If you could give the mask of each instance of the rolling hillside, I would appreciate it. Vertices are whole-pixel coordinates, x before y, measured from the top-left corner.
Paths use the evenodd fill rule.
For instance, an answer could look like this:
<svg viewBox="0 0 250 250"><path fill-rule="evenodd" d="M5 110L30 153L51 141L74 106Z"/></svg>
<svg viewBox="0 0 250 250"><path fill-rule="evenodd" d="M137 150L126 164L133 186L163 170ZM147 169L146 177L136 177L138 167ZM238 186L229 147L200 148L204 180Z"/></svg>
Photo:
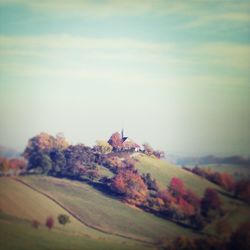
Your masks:
<svg viewBox="0 0 250 250"><path fill-rule="evenodd" d="M67 211L47 197L35 191L23 184L10 178L2 177L0 179L0 195L1 199L0 203L1 215L0 231L1 233L1 246L5 246L5 249L19 249L19 244L25 249L35 249L34 246L38 249L43 249L46 245L46 249L78 249L86 245L91 249L148 249L151 245L145 244L122 237L119 237L99 231L85 225L72 216ZM48 233L48 229L44 227L37 229L31 228L31 223L33 219L39 220L43 225L48 215L55 218L55 227ZM56 220L56 219L59 214L65 214L70 216L70 223L65 226L60 225ZM37 239L45 239L37 247ZM26 242L24 245L22 241ZM74 241L73 245L70 244Z"/></svg>
<svg viewBox="0 0 250 250"><path fill-rule="evenodd" d="M159 183L161 188L165 188L170 183L171 178L175 176L183 180L186 186L194 191L201 196L206 188L209 187L222 191L220 187L200 177L182 169L182 168L178 167L173 164L166 162L168 161L161 160L151 157L149 157L143 154L138 154L134 156L137 160L138 158L138 162L135 167L142 173L150 173Z"/></svg>
<svg viewBox="0 0 250 250"><path fill-rule="evenodd" d="M16 249L11 239L15 239L15 243L25 242L23 249L32 249L38 238L44 239L36 249L79 249L87 244L87 249L153 249L163 240L171 240L180 235L185 235L190 237L198 236L198 233L191 230L122 202L118 199L101 189L83 182L38 175L33 176L11 177L0 177L0 232L3 236L0 243L8 249ZM243 221L250 220L249 206L244 203L229 197L227 193L218 186L200 177L167 162L140 154L132 156L138 159L136 166L140 173L150 173L160 184L161 188L165 188L169 183L170 179L175 176L181 178L187 186L202 196L205 188L209 186L218 190L228 213L229 222L235 227ZM64 227L56 222L54 228L49 232L45 225L36 230L30 226L33 219L39 220L43 225L48 215L56 219L59 214L65 214L69 216L71 222ZM203 231L213 235L216 220ZM103 172L110 176L109 170L102 167Z"/></svg>

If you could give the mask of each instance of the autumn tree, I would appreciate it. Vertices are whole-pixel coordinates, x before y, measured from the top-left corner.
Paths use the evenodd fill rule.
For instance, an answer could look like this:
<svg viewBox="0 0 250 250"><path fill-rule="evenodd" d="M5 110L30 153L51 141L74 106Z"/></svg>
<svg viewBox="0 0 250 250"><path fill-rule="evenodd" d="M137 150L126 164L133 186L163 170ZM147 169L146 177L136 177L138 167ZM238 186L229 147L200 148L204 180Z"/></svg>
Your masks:
<svg viewBox="0 0 250 250"><path fill-rule="evenodd" d="M142 145L144 149L143 152L147 155L149 156L153 155L154 151L154 150L149 143L145 143Z"/></svg>
<svg viewBox="0 0 250 250"><path fill-rule="evenodd" d="M112 152L112 147L107 141L103 140L100 140L96 141L96 146L94 147L95 149L96 150L102 154L107 154Z"/></svg>
<svg viewBox="0 0 250 250"><path fill-rule="evenodd" d="M47 229L52 229L54 225L54 220L52 216L48 216L50 217L47 217L45 225L49 228Z"/></svg>
<svg viewBox="0 0 250 250"><path fill-rule="evenodd" d="M148 194L148 190L146 185L143 180L139 174L134 172L135 171L125 169L125 170L119 172L112 180L111 185L111 189L116 192L124 196L125 200L131 204L140 205L144 202Z"/></svg>
<svg viewBox="0 0 250 250"><path fill-rule="evenodd" d="M62 134L59 134L55 137L44 132L43 132L38 135L32 138L28 141L28 145L27 145L23 154L23 156L27 159L34 153L40 151L49 151L53 148L63 149L67 148L69 144L68 143Z"/></svg>
<svg viewBox="0 0 250 250"><path fill-rule="evenodd" d="M120 150L122 147L123 141L119 132L117 132L113 134L112 135L108 141L108 143L112 146L114 150Z"/></svg>
<svg viewBox="0 0 250 250"><path fill-rule="evenodd" d="M9 160L5 158L1 157L0 158L0 170L2 173L6 173L9 169L10 165L9 164Z"/></svg>
<svg viewBox="0 0 250 250"><path fill-rule="evenodd" d="M185 192L184 184L182 180L176 177L173 177L170 182L170 184L169 189L174 197L179 198L183 196L184 196Z"/></svg>

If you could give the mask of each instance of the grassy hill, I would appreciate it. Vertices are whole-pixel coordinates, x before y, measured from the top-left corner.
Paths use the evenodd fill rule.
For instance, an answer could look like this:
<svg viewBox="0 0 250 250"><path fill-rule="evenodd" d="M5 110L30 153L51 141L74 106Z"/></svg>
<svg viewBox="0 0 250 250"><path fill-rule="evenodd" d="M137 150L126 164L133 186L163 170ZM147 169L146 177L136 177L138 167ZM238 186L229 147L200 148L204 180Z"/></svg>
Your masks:
<svg viewBox="0 0 250 250"><path fill-rule="evenodd" d="M183 180L186 186L194 191L201 196L206 188L209 187L222 191L222 190L219 186L212 183L179 167L166 161L157 159L158 158L149 157L143 154L138 154L134 156L138 161L136 167L140 173L150 173L152 177L156 179L159 183L161 188L165 188L170 183L171 178L175 176Z"/></svg>
<svg viewBox="0 0 250 250"><path fill-rule="evenodd" d="M84 183L74 182L64 179L57 179L49 177L25 177L25 181L29 183L40 190L44 191L66 206L70 210L75 212L84 222L110 233L118 234L150 242L156 242L163 238L167 238L171 239L180 233L184 235L193 235L191 231L166 220L164 220L151 214L134 207L132 207L108 195L103 193Z"/></svg>
<svg viewBox="0 0 250 250"><path fill-rule="evenodd" d="M93 249L154 249L161 240L170 240L181 235L192 237L198 235L190 229L182 227L176 224L126 204L95 186L82 182L37 175L38 176L26 176L14 178L0 177L0 232L1 236L0 243L7 249L18 249L15 247L21 245L20 249L39 249ZM136 166L141 173L148 173L159 182L162 188L166 187L173 176L181 178L187 186L202 197L205 187L211 187L217 189L222 197L224 205L228 212L227 219L235 227L243 221L250 220L249 206L232 198L218 186L200 177L167 162L140 154L133 155L138 159ZM56 223L51 231L44 226L37 229L32 228L31 223L33 219L39 220L43 225L48 216L55 218ZM59 214L65 214L69 216L71 222L64 226L60 225L56 219ZM208 233L214 233L216 220L204 230ZM101 166L103 172L108 176L113 175Z"/></svg>
<svg viewBox="0 0 250 250"><path fill-rule="evenodd" d="M0 222L1 246L5 246L5 249L19 249L20 245L24 245L23 249L44 249L44 245L46 249L78 249L86 244L89 245L89 249L146 249L151 246L135 241L105 233L87 226L83 224L73 217L64 209L50 199L17 181L10 178L2 177L0 179L0 194L1 200L0 205L1 213ZM44 225L47 216L52 216L55 220L55 227L49 232L44 226L40 229L35 229L31 227L31 221L34 219L38 220ZM70 216L70 223L65 226L60 225L56 220L56 219L59 214L65 214ZM37 245L41 238L45 240L42 243ZM71 247L71 242L76 242L72 245L75 247ZM42 176L40 181L43 181ZM7 214L11 216L6 216Z"/></svg>

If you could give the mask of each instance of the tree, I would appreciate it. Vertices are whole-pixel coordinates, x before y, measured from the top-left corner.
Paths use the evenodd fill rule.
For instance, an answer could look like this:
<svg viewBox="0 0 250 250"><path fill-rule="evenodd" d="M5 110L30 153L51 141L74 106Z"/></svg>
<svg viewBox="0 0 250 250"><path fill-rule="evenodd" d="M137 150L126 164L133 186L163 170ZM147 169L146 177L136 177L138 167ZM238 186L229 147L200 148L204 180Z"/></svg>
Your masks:
<svg viewBox="0 0 250 250"><path fill-rule="evenodd" d="M148 143L144 143L143 145L144 149L144 153L149 156L153 155L154 151L150 144Z"/></svg>
<svg viewBox="0 0 250 250"><path fill-rule="evenodd" d="M57 176L57 175L61 175L64 171L66 167L66 160L63 151L62 151L59 149L55 148L50 151L50 156L52 163L52 167L51 174Z"/></svg>
<svg viewBox="0 0 250 250"><path fill-rule="evenodd" d="M96 142L96 144L95 149L101 153L102 154L107 154L111 152L112 152L112 147L108 142L103 140L100 140Z"/></svg>
<svg viewBox="0 0 250 250"><path fill-rule="evenodd" d="M119 150L122 148L123 141L119 132L117 132L113 134L112 135L108 141L108 143L114 148L112 149Z"/></svg>
<svg viewBox="0 0 250 250"><path fill-rule="evenodd" d="M49 228L47 229L52 229L54 225L54 221L53 217L49 216L48 218L47 216L46 222L46 226Z"/></svg>
<svg viewBox="0 0 250 250"><path fill-rule="evenodd" d="M206 217L208 217L209 213L211 210L215 212L221 211L221 201L220 199L217 191L211 188L207 188L205 191L204 196L201 201L201 214Z"/></svg>
<svg viewBox="0 0 250 250"><path fill-rule="evenodd" d="M42 174L48 174L49 172L52 168L52 162L48 154L42 151L37 151L39 152L34 152L30 155L29 160L28 166L28 170L34 169L35 171L35 173Z"/></svg>
<svg viewBox="0 0 250 250"><path fill-rule="evenodd" d="M62 134L59 134L55 137L44 132L43 132L38 135L32 138L28 141L28 145L27 145L23 154L23 156L27 159L35 152L42 151L46 151L48 152L53 148L61 149L62 150L68 147L68 143Z"/></svg>
<svg viewBox="0 0 250 250"><path fill-rule="evenodd" d="M124 170L119 172L115 177L113 177L111 184L111 189L116 192L124 196L125 200L131 204L140 205L146 200L148 193L148 189L140 175L131 170L124 169Z"/></svg>
<svg viewBox="0 0 250 250"><path fill-rule="evenodd" d="M149 190L158 191L159 189L159 187L156 181L156 180L151 177L150 173L146 173L148 174L143 174L142 177L147 186Z"/></svg>
<svg viewBox="0 0 250 250"><path fill-rule="evenodd" d="M9 164L9 160L5 158L1 157L0 158L0 170L2 173L6 173L9 169L10 165Z"/></svg>
<svg viewBox="0 0 250 250"><path fill-rule="evenodd" d="M183 196L184 196L185 192L184 184L182 180L176 177L173 177L170 182L169 190L170 190L174 197L179 198Z"/></svg>
<svg viewBox="0 0 250 250"><path fill-rule="evenodd" d="M64 214L60 214L58 217L58 222L63 225L65 225L70 222L69 216L68 216Z"/></svg>

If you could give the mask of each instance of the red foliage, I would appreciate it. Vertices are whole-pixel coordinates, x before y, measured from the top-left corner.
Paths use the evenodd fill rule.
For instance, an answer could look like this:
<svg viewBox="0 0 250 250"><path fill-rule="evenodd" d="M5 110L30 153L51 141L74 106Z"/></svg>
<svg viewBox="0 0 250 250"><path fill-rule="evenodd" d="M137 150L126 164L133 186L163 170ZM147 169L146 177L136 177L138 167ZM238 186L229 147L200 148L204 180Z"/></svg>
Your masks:
<svg viewBox="0 0 250 250"><path fill-rule="evenodd" d="M54 225L54 221L53 216L52 218L51 216L47 218L46 221L46 226L50 229L52 229Z"/></svg>
<svg viewBox="0 0 250 250"><path fill-rule="evenodd" d="M185 191L184 184L182 180L176 177L173 177L170 182L170 186L169 188L171 192L174 196L178 198L182 197L185 193Z"/></svg>
<svg viewBox="0 0 250 250"><path fill-rule="evenodd" d="M176 201L175 197L173 197L173 195L166 189L159 191L157 195L157 197L163 200L165 204L171 203L175 203Z"/></svg>
<svg viewBox="0 0 250 250"><path fill-rule="evenodd" d="M229 191L233 191L235 184L234 178L229 174L227 173L222 173L221 176L220 184L227 190Z"/></svg>
<svg viewBox="0 0 250 250"><path fill-rule="evenodd" d="M119 193L125 196L125 200L130 203L134 204L139 205L144 202L147 197L148 193L148 189L143 180L139 174L134 172L135 171L125 169L125 170L119 172L112 180L111 185L111 189L118 193Z"/></svg>
<svg viewBox="0 0 250 250"><path fill-rule="evenodd" d="M185 195L184 194L184 199L195 208L196 211L199 210L201 200L196 193L191 190L192 189L187 189Z"/></svg>
<svg viewBox="0 0 250 250"><path fill-rule="evenodd" d="M214 171L210 169L203 169L196 166L196 167L187 171L190 171L195 174L205 178L208 180L221 186L228 191L233 191L235 183L235 181L233 177L230 174L226 173L221 173Z"/></svg>
<svg viewBox="0 0 250 250"><path fill-rule="evenodd" d="M123 141L121 137L120 133L117 132L113 134L110 138L108 142L114 149L121 149L122 147Z"/></svg>

